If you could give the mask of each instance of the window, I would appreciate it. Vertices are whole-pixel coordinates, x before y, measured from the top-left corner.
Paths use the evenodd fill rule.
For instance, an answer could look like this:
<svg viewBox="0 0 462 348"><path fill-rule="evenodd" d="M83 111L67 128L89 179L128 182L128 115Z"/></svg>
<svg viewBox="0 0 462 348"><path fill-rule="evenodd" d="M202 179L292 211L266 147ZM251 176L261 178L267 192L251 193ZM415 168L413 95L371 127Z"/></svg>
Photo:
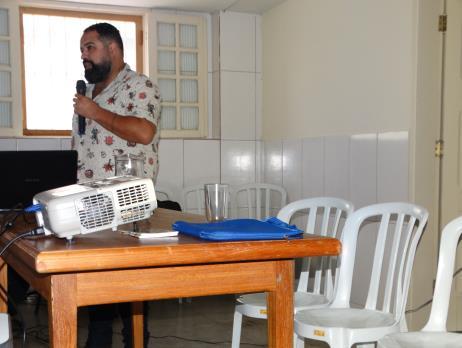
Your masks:
<svg viewBox="0 0 462 348"><path fill-rule="evenodd" d="M12 78L11 55L11 33L9 27L9 22L10 14L8 8L0 8L0 128L9 129L13 129L13 118L12 107L13 103L12 92Z"/></svg>
<svg viewBox="0 0 462 348"><path fill-rule="evenodd" d="M184 16L157 14L155 18L155 40L158 54L154 57L158 82L162 97L161 126L161 137L205 137L207 133L207 62L206 44L207 40L204 18L199 16Z"/></svg>
<svg viewBox="0 0 462 348"><path fill-rule="evenodd" d="M76 81L84 78L84 71L80 57L80 40L83 30L87 27L97 22L108 22L117 27L121 33L124 44L124 59L130 66L134 70L142 71L142 16L134 16L31 8L24 7L20 9L22 50L23 60L23 135L69 135L72 127L73 104L72 99L75 92Z"/></svg>

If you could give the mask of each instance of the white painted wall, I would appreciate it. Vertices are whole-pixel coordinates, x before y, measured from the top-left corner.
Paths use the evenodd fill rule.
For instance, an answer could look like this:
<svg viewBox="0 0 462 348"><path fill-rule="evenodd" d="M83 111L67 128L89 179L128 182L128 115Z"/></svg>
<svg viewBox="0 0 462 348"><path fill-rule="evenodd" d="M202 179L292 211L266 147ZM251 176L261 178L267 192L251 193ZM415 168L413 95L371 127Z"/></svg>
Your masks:
<svg viewBox="0 0 462 348"><path fill-rule="evenodd" d="M270 139L339 134L349 134L409 130L411 117L415 112L415 85L417 0L354 0L350 1L334 0L325 1L313 0L288 0L263 15L262 23L263 52L263 139Z"/></svg>

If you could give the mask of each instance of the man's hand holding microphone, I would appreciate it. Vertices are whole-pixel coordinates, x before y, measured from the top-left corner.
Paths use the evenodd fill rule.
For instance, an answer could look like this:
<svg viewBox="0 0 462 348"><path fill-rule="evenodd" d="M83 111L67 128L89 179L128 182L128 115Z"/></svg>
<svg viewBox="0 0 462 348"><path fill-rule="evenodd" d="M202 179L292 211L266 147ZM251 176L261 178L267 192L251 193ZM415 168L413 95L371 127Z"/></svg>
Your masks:
<svg viewBox="0 0 462 348"><path fill-rule="evenodd" d="M78 134L81 135L85 134L86 129L86 119L92 119L96 120L98 116L98 112L102 110L93 100L85 96L86 90L86 83L82 80L78 80L76 86L76 93L73 100L74 104L74 111L78 116Z"/></svg>

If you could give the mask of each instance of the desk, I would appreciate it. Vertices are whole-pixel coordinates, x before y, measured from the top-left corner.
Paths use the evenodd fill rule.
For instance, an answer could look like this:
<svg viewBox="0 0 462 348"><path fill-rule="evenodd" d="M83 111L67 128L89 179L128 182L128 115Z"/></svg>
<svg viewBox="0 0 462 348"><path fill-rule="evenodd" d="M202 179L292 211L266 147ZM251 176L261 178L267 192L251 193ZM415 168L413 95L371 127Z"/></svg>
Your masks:
<svg viewBox="0 0 462 348"><path fill-rule="evenodd" d="M50 346L56 348L77 347L77 307L90 305L123 302L133 302L134 336L134 347L142 347L142 320L141 301L184 297L255 292L268 292L268 343L270 348L286 348L292 346L293 334L293 296L294 258L307 256L336 255L340 252L340 242L335 239L304 235L304 239L269 241L210 242L182 235L174 239L142 240L108 230L74 237L72 244L52 236L33 239L23 239L15 243L4 255L4 261L12 267L38 291L48 302ZM196 222L203 221L203 217L169 210L157 209L150 220L152 226L169 229L173 221L182 220ZM19 218L15 229L4 234L0 240L2 246L16 234L31 228L24 223L20 224ZM3 290L6 283L6 268L4 264L0 271L0 281L3 280ZM0 310L6 311L6 303L1 303Z"/></svg>

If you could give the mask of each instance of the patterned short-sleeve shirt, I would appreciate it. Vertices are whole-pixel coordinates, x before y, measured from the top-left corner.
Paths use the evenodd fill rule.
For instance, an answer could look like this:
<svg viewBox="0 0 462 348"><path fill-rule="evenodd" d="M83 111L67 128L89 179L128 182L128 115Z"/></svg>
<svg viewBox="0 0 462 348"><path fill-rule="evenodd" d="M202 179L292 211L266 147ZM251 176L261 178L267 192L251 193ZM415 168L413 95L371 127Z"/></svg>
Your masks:
<svg viewBox="0 0 462 348"><path fill-rule="evenodd" d="M78 135L78 116L74 114L73 125L72 148L78 151L78 181L81 182L115 176L115 164L114 155L126 154L143 155L145 159L144 168L144 176L156 179L158 172L158 153L160 105L160 93L158 88L147 76L133 72L127 64L124 68L110 84L92 100L101 107L122 116L134 116L144 118L153 123L157 129L154 138L150 144L146 145L126 141L109 131L93 120L86 118L86 130L84 135ZM91 98L94 86L90 83L87 87L86 97Z"/></svg>

